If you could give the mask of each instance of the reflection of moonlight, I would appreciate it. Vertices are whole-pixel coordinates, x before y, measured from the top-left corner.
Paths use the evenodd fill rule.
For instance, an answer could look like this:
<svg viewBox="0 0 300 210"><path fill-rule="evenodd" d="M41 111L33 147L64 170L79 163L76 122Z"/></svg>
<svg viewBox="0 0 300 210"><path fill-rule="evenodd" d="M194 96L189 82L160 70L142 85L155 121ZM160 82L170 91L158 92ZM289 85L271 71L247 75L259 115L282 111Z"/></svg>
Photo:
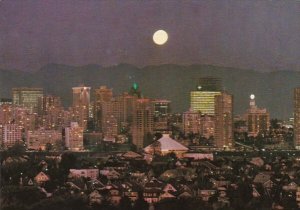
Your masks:
<svg viewBox="0 0 300 210"><path fill-rule="evenodd" d="M166 43L168 39L168 35L166 31L162 30L160 30L156 31L153 35L153 39L154 43L158 45L162 45Z"/></svg>

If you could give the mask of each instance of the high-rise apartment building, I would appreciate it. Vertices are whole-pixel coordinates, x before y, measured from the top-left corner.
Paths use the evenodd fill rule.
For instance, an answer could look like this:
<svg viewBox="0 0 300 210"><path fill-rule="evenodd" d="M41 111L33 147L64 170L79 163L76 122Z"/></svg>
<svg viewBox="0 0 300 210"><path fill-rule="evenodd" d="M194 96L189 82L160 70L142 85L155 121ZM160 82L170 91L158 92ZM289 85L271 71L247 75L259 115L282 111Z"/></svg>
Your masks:
<svg viewBox="0 0 300 210"><path fill-rule="evenodd" d="M206 138L207 140L215 135L215 116L209 115L202 115L200 119L200 132L201 136Z"/></svg>
<svg viewBox="0 0 300 210"><path fill-rule="evenodd" d="M300 87L294 89L294 145L295 149L299 150L300 148Z"/></svg>
<svg viewBox="0 0 300 210"><path fill-rule="evenodd" d="M138 149L139 148L143 148L144 146L144 142L147 134L151 134L153 131L153 107L151 104L151 100L149 99L137 99L136 110L135 109L133 116L132 129L132 143L136 145Z"/></svg>
<svg viewBox="0 0 300 210"><path fill-rule="evenodd" d="M113 97L113 94L112 89L110 89L105 86L102 86L94 90L94 115L93 113L95 127L98 129L103 130L102 125L105 120L104 114L103 111L104 103L107 103L111 101Z"/></svg>
<svg viewBox="0 0 300 210"><path fill-rule="evenodd" d="M89 118L89 114L90 96L90 87L81 86L79 87L74 87L72 88L73 92L73 107L74 121L78 122L80 126L84 128L85 130L87 127L87 123Z"/></svg>
<svg viewBox="0 0 300 210"><path fill-rule="evenodd" d="M21 88L13 88L12 90L13 100L13 104L16 105L20 105L25 107L28 108L31 113L37 112L38 102L38 98L43 96L43 89L41 88L29 88L23 87Z"/></svg>
<svg viewBox="0 0 300 210"><path fill-rule="evenodd" d="M222 95L217 95L215 98L215 133L214 138L216 147L221 148L228 147L232 147L233 145L233 96L225 92L224 92L220 94Z"/></svg>
<svg viewBox="0 0 300 210"><path fill-rule="evenodd" d="M65 145L69 150L73 150L77 151L83 149L83 127L80 127L78 123L76 122L71 122L70 127L66 127L65 130Z"/></svg>
<svg viewBox="0 0 300 210"><path fill-rule="evenodd" d="M14 123L10 124L5 124L2 129L2 143L3 147L10 147L17 143L21 143L22 141L22 128L18 125Z"/></svg>
<svg viewBox="0 0 300 210"><path fill-rule="evenodd" d="M39 98L38 103L38 127L43 127L47 129L57 129L62 127L63 125L63 115L64 109L62 106L60 97L54 96L44 96Z"/></svg>
<svg viewBox="0 0 300 210"><path fill-rule="evenodd" d="M44 115L48 114L50 110L57 108L61 108L62 106L60 97L56 96L52 96L48 95L47 96L43 96L39 98L38 99L38 114L40 115Z"/></svg>
<svg viewBox="0 0 300 210"><path fill-rule="evenodd" d="M27 131L26 140L27 144L27 148L31 149L40 150L45 150L47 144L50 144L54 146L56 143L62 141L62 134L61 130L49 130L41 128L40 129Z"/></svg>
<svg viewBox="0 0 300 210"><path fill-rule="evenodd" d="M268 111L264 108L259 108L256 106L255 99L255 95L251 94L250 97L250 108L248 109L245 117L247 125L248 131L248 136L252 136L256 137L259 133L260 132L265 132L269 130L270 122L270 116Z"/></svg>
<svg viewBox="0 0 300 210"><path fill-rule="evenodd" d="M211 77L205 77L199 79L199 83L196 90L190 92L190 106L193 111L197 111L202 113L201 114L213 115L215 114L214 109L215 111L215 96L220 95L222 90L222 87L221 80L217 78Z"/></svg>
<svg viewBox="0 0 300 210"><path fill-rule="evenodd" d="M183 113L182 117L183 119L183 132L186 134L192 133L194 134L198 134L200 133L200 129L201 115L199 112L191 110L188 111Z"/></svg>

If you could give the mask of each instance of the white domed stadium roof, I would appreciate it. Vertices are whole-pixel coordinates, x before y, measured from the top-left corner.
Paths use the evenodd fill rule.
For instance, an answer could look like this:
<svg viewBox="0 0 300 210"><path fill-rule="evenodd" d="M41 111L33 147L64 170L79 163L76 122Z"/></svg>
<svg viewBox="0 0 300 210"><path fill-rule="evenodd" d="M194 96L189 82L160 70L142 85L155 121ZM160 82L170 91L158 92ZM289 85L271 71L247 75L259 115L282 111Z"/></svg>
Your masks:
<svg viewBox="0 0 300 210"><path fill-rule="evenodd" d="M159 143L160 141L160 148L162 152L173 151L188 151L188 148L184 146L175 140L170 137L169 134L163 134L163 137L158 140ZM143 149L146 151L150 149L152 144Z"/></svg>

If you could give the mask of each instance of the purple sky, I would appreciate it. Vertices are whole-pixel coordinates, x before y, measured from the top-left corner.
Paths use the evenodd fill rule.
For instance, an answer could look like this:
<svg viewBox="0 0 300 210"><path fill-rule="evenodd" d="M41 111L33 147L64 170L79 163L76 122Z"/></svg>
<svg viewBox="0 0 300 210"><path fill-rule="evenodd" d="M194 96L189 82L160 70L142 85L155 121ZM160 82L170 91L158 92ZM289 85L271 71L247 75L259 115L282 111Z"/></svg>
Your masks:
<svg viewBox="0 0 300 210"><path fill-rule="evenodd" d="M125 62L140 66L165 63L184 64L209 64L234 67L249 68L263 71L268 70L300 70L300 1L292 0L288 1L254 0L227 0L211 1L207 0L183 1L159 1L149 0L141 1L83 0L0 0L0 68L15 68L28 71L35 70L48 63L58 63L74 65L97 64L106 66ZM156 29L165 29L169 34L169 42L163 46L155 46L152 41L152 35Z"/></svg>

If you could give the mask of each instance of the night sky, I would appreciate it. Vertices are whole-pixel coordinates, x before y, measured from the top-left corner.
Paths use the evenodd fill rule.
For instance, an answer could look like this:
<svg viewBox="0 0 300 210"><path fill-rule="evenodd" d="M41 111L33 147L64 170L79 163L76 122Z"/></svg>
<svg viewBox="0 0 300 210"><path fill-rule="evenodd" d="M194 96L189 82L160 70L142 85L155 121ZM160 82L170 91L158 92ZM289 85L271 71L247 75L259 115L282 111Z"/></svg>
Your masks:
<svg viewBox="0 0 300 210"><path fill-rule="evenodd" d="M295 70L300 71L300 1L242 0L196 1L141 1L62 0L0 0L0 68L9 69L18 69L28 71L34 71L49 63L58 63L72 65L98 64L106 66L122 63L128 63L139 66L168 63L189 65L193 63L253 69L260 71L281 70ZM169 40L166 45L160 46L153 44L152 35L157 29L165 29L169 35Z"/></svg>

